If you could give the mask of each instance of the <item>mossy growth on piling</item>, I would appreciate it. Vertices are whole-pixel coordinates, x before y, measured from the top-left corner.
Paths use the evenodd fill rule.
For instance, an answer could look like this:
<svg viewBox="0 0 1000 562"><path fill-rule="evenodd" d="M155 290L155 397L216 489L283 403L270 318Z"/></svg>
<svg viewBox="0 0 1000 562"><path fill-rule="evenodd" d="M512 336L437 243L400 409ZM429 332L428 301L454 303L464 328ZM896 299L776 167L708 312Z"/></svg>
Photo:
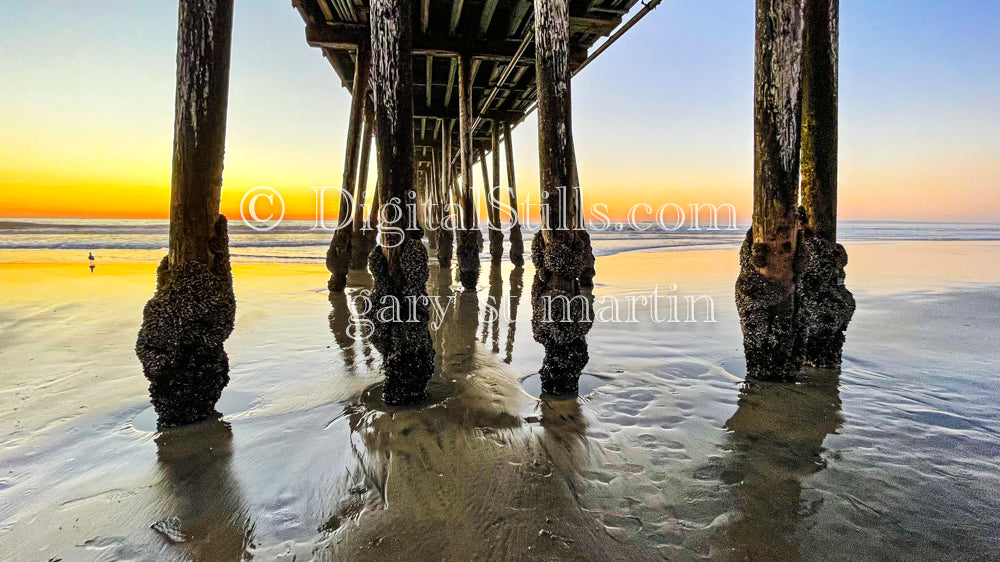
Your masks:
<svg viewBox="0 0 1000 562"><path fill-rule="evenodd" d="M326 256L326 266L331 275L328 286L331 291L342 291L346 286L346 280L352 257L352 230L349 226L337 230L332 240Z"/></svg>
<svg viewBox="0 0 1000 562"><path fill-rule="evenodd" d="M532 286L532 327L534 339L543 345L545 352L540 373L543 394L558 396L577 394L579 376L589 360L588 350L585 337L591 328L593 321L591 298L581 295L579 277L585 262L583 253L584 241L572 233L565 241L553 236L550 243L546 244L542 233L534 235L532 246L532 257L536 272Z"/></svg>
<svg viewBox="0 0 1000 562"><path fill-rule="evenodd" d="M442 225L438 230L438 238L437 257L440 268L451 268L454 250L454 235L451 229Z"/></svg>
<svg viewBox="0 0 1000 562"><path fill-rule="evenodd" d="M736 302L742 326L747 367L747 376L764 380L792 380L801 367L802 360L795 344L795 294L794 287L780 281L768 278L761 274L758 268L767 261L766 253L769 249L768 245L752 243L752 229L747 235L740 252L740 272L736 285Z"/></svg>
<svg viewBox="0 0 1000 562"><path fill-rule="evenodd" d="M224 343L233 330L236 306L228 248L227 221L222 215L216 223L216 232L210 243L214 263L210 265L191 260L179 266L169 267L165 256L157 270L157 287L154 295L145 305L142 324L137 338L136 353L142 364L145 377L150 381L149 390L160 428L173 427L220 416L214 408L229 380L228 358L224 350Z"/></svg>
<svg viewBox="0 0 1000 562"><path fill-rule="evenodd" d="M368 262L369 256L376 245L376 229L372 228L367 230L356 230L352 236L350 270L361 270L366 269Z"/></svg>
<svg viewBox="0 0 1000 562"><path fill-rule="evenodd" d="M502 262L503 254L503 246L504 238L502 233L499 229L499 226L495 227L491 225L488 235L491 260L492 264L498 264Z"/></svg>
<svg viewBox="0 0 1000 562"><path fill-rule="evenodd" d="M523 239L520 224L515 223L511 228L509 236L510 240L510 248L509 255L511 263L516 267L519 268L523 267L525 262L524 255Z"/></svg>
<svg viewBox="0 0 1000 562"><path fill-rule="evenodd" d="M375 288L370 298L372 304L366 316L374 324L370 340L383 357L382 369L384 373L383 398L386 404L395 405L416 404L425 397L427 383L434 371L435 353L427 324L430 318L430 309L426 289L429 273L427 250L419 238L408 238L399 247L391 249L396 267L392 268L383 251L379 249L370 254L369 267L375 282ZM392 306L398 306L398 317L393 314ZM412 310L417 314L411 318Z"/></svg>
<svg viewBox="0 0 1000 562"><path fill-rule="evenodd" d="M793 380L803 365L822 368L838 368L841 364L845 333L856 307L855 299L845 285L847 253L842 245L824 238L804 225L804 211L800 209L800 220L794 266L795 274L793 292L785 284L766 278L756 269L765 257L754 254L766 251L766 246L753 249L750 232L740 252L741 272L736 285L736 300L743 328L748 377L766 380Z"/></svg>
<svg viewBox="0 0 1000 562"><path fill-rule="evenodd" d="M823 238L809 228L801 227L796 259L796 329L799 340L797 344L806 365L822 368L835 368L841 365L845 333L856 307L855 299L845 285L847 253L842 245Z"/></svg>
<svg viewBox="0 0 1000 562"><path fill-rule="evenodd" d="M580 276L580 283L582 288L586 290L591 290L594 286L594 278L597 274L595 269L596 259L593 252L590 233L582 228L576 232L583 244L583 264Z"/></svg>
<svg viewBox="0 0 1000 562"><path fill-rule="evenodd" d="M466 290L475 290L477 285L481 266L479 257L483 246L483 237L481 231L477 228L457 230L458 240L457 256L459 269L459 279Z"/></svg>

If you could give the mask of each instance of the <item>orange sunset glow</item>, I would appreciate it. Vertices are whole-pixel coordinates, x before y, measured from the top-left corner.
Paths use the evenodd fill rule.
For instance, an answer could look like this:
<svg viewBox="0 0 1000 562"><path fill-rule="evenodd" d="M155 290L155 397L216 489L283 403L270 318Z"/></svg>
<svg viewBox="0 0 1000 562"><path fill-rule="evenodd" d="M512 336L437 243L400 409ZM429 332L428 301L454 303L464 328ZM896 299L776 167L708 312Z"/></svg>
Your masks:
<svg viewBox="0 0 1000 562"><path fill-rule="evenodd" d="M0 217L164 218L168 215L175 73L175 6L165 4L152 9L106 12L79 9L65 15L90 24L45 31L50 39L40 48L25 37L46 24L42 14L28 11L1 41L8 56L0 63L5 79L0 94ZM742 223L749 222L752 178L752 9L733 10L707 6L675 8L726 31L711 37L687 34L683 20L662 9L574 79L574 129L586 207L603 202L614 220L623 219L635 204L733 204ZM983 36L956 33L921 55L894 61L893 72L886 72L879 36L869 31L862 16L845 7L841 86L840 215L842 219L994 222L1000 215L1000 171L995 154L1000 128L1000 80L993 65L980 65L975 81L955 66L942 66L947 56L980 57ZM238 218L240 197L251 187L270 186L283 194L287 219L314 219L313 187L341 185L350 97L321 55L304 43L298 14L281 4L236 8L222 212ZM513 131L520 200L538 197L537 120L533 114ZM923 45L917 22L893 29L899 45ZM928 75L935 76L932 88L911 87ZM328 217L336 216L336 197L325 207ZM477 165L472 180L481 191L481 175ZM55 46L72 40L73 52ZM267 34L266 47L254 38ZM652 63L637 71L637 60Z"/></svg>

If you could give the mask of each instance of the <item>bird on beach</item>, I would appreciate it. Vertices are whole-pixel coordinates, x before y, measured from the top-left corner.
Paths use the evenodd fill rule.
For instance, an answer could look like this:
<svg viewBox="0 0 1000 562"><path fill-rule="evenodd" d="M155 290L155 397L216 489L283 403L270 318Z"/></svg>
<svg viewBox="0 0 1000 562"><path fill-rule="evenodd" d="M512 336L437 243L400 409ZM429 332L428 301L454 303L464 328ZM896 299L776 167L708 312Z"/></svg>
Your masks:
<svg viewBox="0 0 1000 562"><path fill-rule="evenodd" d="M95 257L93 256L92 252L89 252L88 255L88 260L92 262L96 261L95 260Z"/></svg>

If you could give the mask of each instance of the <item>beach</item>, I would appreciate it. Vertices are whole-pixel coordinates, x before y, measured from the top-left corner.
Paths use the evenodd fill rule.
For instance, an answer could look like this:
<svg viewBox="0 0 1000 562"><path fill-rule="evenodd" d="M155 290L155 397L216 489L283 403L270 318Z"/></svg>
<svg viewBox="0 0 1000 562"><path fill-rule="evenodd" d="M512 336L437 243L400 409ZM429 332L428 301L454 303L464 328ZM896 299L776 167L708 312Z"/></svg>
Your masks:
<svg viewBox="0 0 1000 562"><path fill-rule="evenodd" d="M134 345L144 303L153 293L161 230L143 225L126 234L116 228L114 244L96 251L97 268L88 270L87 250L110 235L99 231L55 244L29 233L40 247L24 247L8 227L0 251L0 551L11 560L427 560L645 560L889 560L992 559L1000 545L1000 426L996 366L1000 361L1000 244L991 228L858 227L843 240L850 255L846 284L858 298L857 312L848 330L842 371L807 369L796 384L745 382L740 325L733 298L741 232L595 236L597 299L646 295L656 287L681 297L678 321L657 321L647 302L635 304L634 322L596 322L587 339L590 355L578 400L537 400L542 347L531 339L531 268L483 267L477 293L462 293L456 278L432 266L428 293L453 299L433 337L438 362L425 404L409 408L388 407L380 401L377 351L347 330L359 323L352 301L370 281L353 272L346 297L331 299L311 234L292 234L301 243L232 245L237 314L235 331L226 343L231 378L219 405L223 420L158 433ZM700 305L688 323L684 296L712 298L715 322ZM885 228L925 233L893 237Z"/></svg>

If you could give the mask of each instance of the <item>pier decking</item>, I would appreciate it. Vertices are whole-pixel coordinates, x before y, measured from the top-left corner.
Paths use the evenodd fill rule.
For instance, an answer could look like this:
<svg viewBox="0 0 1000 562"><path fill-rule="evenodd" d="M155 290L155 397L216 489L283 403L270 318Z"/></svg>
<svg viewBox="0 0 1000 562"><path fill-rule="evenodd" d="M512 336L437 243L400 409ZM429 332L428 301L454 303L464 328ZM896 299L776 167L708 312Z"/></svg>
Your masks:
<svg viewBox="0 0 1000 562"><path fill-rule="evenodd" d="M459 117L458 75L460 54L470 57L470 90L474 124L472 132L474 151L492 150L491 121L519 123L537 101L534 69L535 49L532 0L418 0L412 4L412 61L415 147L418 160L429 156L429 150L440 149L442 130L452 130L457 136L456 122ZM321 50L347 89L353 91L359 46L370 41L368 0L292 0L306 24L306 42ZM574 73L586 64L590 50L603 38L609 36L623 24L623 18L639 0L571 0L570 5L569 65Z"/></svg>

